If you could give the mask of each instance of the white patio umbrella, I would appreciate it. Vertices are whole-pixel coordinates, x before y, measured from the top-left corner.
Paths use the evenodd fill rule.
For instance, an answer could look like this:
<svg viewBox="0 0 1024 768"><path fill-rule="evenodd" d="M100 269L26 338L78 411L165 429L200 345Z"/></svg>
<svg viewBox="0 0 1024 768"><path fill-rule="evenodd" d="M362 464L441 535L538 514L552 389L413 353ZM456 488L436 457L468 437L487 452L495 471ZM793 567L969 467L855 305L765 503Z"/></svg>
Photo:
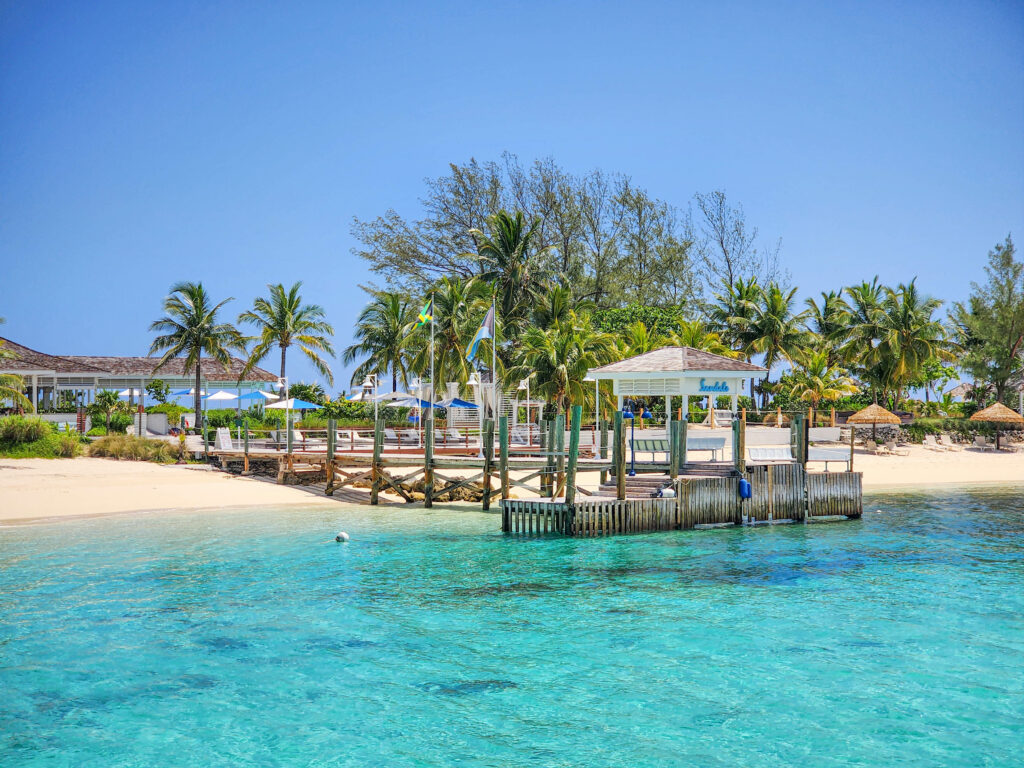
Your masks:
<svg viewBox="0 0 1024 768"><path fill-rule="evenodd" d="M141 396L144 390L137 389L126 389L118 392L118 397Z"/></svg>
<svg viewBox="0 0 1024 768"><path fill-rule="evenodd" d="M238 398L238 395L222 390L220 390L211 394L205 398L208 401L221 401L234 400Z"/></svg>

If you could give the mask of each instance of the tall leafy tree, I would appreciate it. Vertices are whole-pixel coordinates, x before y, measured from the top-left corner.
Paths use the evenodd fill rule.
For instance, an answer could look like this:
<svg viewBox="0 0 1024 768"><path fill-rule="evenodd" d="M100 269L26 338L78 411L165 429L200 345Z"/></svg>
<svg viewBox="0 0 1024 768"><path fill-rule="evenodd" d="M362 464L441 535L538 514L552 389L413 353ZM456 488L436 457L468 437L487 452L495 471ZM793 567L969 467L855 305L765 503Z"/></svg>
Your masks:
<svg viewBox="0 0 1024 768"><path fill-rule="evenodd" d="M808 336L803 326L807 313L794 311L796 288L785 291L776 283L771 283L762 291L758 300L751 305L743 308L747 316L740 323L741 335L746 351L763 355L764 365L768 370L763 383L770 382L771 367L782 361L791 361L808 346Z"/></svg>
<svg viewBox="0 0 1024 768"><path fill-rule="evenodd" d="M886 291L876 276L869 282L864 282L844 289L849 309L848 327L845 342L840 349L841 361L853 371L861 380L869 385L876 403L879 391L885 388L888 374L876 351L881 332L881 319Z"/></svg>
<svg viewBox="0 0 1024 768"><path fill-rule="evenodd" d="M740 277L730 282L723 282L721 292L716 294L707 314L712 328L718 332L729 345L736 349L743 350L748 347L747 340L747 328L756 307L762 296L763 290L756 277L745 279Z"/></svg>
<svg viewBox="0 0 1024 768"><path fill-rule="evenodd" d="M968 301L954 305L951 315L959 340L965 348L964 366L978 382L989 384L996 390L997 399L1002 400L1006 397L1008 384L1015 375L1024 372L1024 263L1015 259L1015 247L1011 237L1007 236L1006 240L990 251L985 271L987 278L985 284L971 283L972 290Z"/></svg>
<svg viewBox="0 0 1024 768"><path fill-rule="evenodd" d="M361 360L353 373L351 382L355 384L368 375L386 376L390 371L392 381L392 389L397 391L399 378L406 386L408 382L408 371L407 328L415 315L415 310L406 297L399 292L371 291L371 299L358 316L354 330L355 343L347 347L342 354L346 365Z"/></svg>
<svg viewBox="0 0 1024 768"><path fill-rule="evenodd" d="M240 314L237 322L250 324L257 329L258 335L247 339L255 343L246 365L243 377L262 361L276 346L280 353L280 377L286 377L286 355L289 348L297 344L300 350L320 373L325 376L331 386L334 382L332 371L320 353L335 355L330 338L334 333L333 327L327 322L324 309L318 304L304 304L300 292L302 282L295 282L287 291L282 284L268 284L269 296L256 298L251 309Z"/></svg>
<svg viewBox="0 0 1024 768"><path fill-rule="evenodd" d="M231 298L214 303L201 283L183 282L173 285L163 305L164 316L150 324L150 331L162 333L153 340L149 354L160 352L164 353L153 372L159 371L173 357L185 357L185 370L193 370L195 378L194 401L197 428L202 428L201 390L202 382L202 363L204 354L220 364L227 370L231 361L230 350L245 352L245 340L233 324L221 322L218 315Z"/></svg>

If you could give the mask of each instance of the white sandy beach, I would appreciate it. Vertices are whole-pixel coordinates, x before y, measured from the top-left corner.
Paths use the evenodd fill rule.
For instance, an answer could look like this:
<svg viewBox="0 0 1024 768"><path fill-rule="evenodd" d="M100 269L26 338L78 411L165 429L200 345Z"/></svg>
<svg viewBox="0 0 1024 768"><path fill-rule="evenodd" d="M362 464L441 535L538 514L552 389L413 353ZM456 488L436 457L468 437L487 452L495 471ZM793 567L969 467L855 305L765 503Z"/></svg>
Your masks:
<svg viewBox="0 0 1024 768"><path fill-rule="evenodd" d="M147 511L293 505L326 505L342 503L366 503L369 494L362 489L346 490L329 499L311 488L278 485L265 479L243 478L198 465L178 466L88 458L69 460L23 459L0 459L0 523L24 522L66 517ZM854 469L863 473L865 489L916 487L926 489L941 485L994 484L1024 483L1024 452L994 454L968 450L941 454L912 445L909 456L876 456L857 451ZM598 484L594 473L581 477L581 486L592 487Z"/></svg>

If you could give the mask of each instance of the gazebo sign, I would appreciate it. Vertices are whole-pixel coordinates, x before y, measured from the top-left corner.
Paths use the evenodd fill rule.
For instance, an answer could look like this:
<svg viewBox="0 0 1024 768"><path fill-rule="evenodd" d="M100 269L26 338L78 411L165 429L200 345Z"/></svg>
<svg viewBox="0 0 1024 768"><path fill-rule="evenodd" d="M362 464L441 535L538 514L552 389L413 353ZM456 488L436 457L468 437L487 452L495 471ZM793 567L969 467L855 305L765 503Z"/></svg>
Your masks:
<svg viewBox="0 0 1024 768"><path fill-rule="evenodd" d="M701 378L698 389L699 393L715 393L726 394L730 393L729 384L725 381L716 381L713 383L707 383L705 378Z"/></svg>

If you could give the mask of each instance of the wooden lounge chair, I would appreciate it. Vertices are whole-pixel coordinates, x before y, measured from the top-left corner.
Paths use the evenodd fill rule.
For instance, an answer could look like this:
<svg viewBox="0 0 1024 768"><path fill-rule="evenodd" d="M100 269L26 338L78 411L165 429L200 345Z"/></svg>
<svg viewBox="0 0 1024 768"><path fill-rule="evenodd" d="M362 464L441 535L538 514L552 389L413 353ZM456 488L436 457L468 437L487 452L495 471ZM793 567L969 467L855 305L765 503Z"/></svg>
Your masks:
<svg viewBox="0 0 1024 768"><path fill-rule="evenodd" d="M891 440L886 442L885 446L888 452L893 455L906 456L910 455L910 448L898 446L895 440Z"/></svg>

